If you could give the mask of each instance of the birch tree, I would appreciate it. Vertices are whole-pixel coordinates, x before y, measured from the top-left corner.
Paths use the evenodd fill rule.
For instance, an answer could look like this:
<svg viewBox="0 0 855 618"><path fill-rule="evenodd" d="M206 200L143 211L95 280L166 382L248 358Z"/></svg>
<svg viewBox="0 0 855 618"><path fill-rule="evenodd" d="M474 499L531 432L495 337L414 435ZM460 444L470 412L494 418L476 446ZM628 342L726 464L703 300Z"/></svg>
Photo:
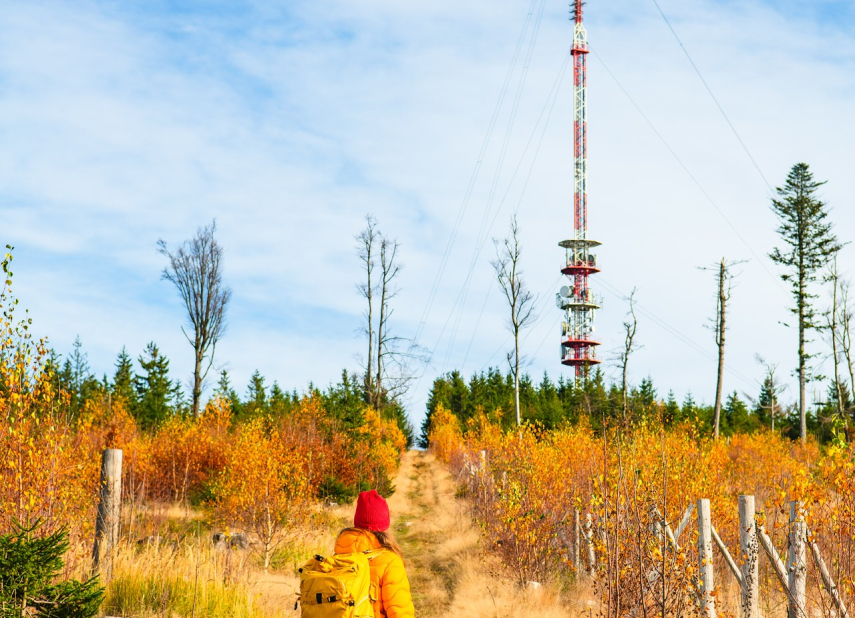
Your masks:
<svg viewBox="0 0 855 618"><path fill-rule="evenodd" d="M514 215L511 220L510 235L501 241L494 239L496 258L492 263L501 288L507 301L510 312L508 327L514 338L514 350L507 355L508 362L514 374L514 404L516 424L521 426L521 417L519 396L521 359L519 334L534 318L534 306L535 298L525 284L520 263L521 247L519 240L517 219Z"/></svg>

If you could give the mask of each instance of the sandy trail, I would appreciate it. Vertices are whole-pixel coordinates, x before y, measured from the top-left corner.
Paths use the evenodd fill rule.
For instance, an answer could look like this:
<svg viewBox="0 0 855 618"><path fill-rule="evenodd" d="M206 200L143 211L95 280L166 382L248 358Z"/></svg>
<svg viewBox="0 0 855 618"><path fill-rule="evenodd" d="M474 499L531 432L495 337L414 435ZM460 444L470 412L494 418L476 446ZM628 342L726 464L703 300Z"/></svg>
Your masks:
<svg viewBox="0 0 855 618"><path fill-rule="evenodd" d="M568 618L581 615L559 602L558 595L548 587L527 592L521 590L502 575L500 565L483 551L480 536L469 515L466 500L456 496L456 485L447 468L428 453L412 450L404 455L395 483L396 491L388 500L392 518L392 533L402 547L416 611L416 618ZM254 588L257 603L284 610L286 616L297 616L300 612L292 612L295 591L300 584L295 576L270 574L259 578ZM318 553L332 550L335 536L328 532L315 540ZM334 513L345 527L352 516L353 505L342 505Z"/></svg>
<svg viewBox="0 0 855 618"><path fill-rule="evenodd" d="M396 481L397 492L388 500L393 517L393 531L404 552L416 613L419 618L448 617L462 618L545 617L561 617L574 615L559 603L556 593L548 589L526 592L520 590L500 574L501 570L496 562L481 550L479 532L472 523L465 500L456 496L456 485L444 466L427 453L411 451L404 456Z"/></svg>

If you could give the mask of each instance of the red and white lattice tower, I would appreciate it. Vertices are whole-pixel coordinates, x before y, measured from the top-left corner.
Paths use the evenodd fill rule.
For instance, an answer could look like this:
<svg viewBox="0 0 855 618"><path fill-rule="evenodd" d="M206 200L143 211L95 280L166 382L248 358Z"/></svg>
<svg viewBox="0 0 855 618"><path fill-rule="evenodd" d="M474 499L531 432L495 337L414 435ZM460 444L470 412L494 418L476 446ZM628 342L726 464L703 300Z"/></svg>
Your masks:
<svg viewBox="0 0 855 618"><path fill-rule="evenodd" d="M591 251L602 243L587 238L587 189L586 185L587 147L586 62L588 51L587 37L582 18L583 0L575 0L574 13L575 26L572 53L574 69L574 233L573 238L559 242L559 246L565 249L565 263L560 271L570 279L568 285L563 286L557 296L557 304L566 314L562 325L561 354L561 364L575 367L577 378L586 376L590 366L600 362L596 357L596 347L600 344L593 339L595 311L600 307L588 286L588 276L598 272L596 256Z"/></svg>

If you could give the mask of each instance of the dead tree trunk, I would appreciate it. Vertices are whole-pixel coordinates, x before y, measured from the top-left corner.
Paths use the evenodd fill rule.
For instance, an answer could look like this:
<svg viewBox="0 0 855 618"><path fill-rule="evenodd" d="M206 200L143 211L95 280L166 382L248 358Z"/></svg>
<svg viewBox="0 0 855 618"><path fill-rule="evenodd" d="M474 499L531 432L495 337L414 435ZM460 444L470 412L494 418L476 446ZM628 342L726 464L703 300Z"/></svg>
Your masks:
<svg viewBox="0 0 855 618"><path fill-rule="evenodd" d="M374 250L377 237L376 220L370 215L366 215L366 227L356 236L357 244L357 254L365 269L366 282L358 284L357 288L367 303L364 331L368 340L368 350L364 380L364 391L370 406L374 406L374 368L373 364L374 352L374 294L376 285L373 280L373 272L375 265L375 259Z"/></svg>

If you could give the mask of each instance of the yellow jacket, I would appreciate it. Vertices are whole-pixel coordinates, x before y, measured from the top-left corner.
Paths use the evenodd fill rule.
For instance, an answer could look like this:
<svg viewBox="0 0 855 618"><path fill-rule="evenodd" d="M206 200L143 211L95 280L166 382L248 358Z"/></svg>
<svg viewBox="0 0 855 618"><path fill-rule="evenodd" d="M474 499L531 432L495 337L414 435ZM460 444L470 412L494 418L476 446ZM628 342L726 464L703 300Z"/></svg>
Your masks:
<svg viewBox="0 0 855 618"><path fill-rule="evenodd" d="M414 618L414 609L408 580L403 561L394 551L386 550L377 555L370 563L371 593L375 618ZM340 534L335 544L335 554L355 553L382 547L373 533L367 530L347 529Z"/></svg>

